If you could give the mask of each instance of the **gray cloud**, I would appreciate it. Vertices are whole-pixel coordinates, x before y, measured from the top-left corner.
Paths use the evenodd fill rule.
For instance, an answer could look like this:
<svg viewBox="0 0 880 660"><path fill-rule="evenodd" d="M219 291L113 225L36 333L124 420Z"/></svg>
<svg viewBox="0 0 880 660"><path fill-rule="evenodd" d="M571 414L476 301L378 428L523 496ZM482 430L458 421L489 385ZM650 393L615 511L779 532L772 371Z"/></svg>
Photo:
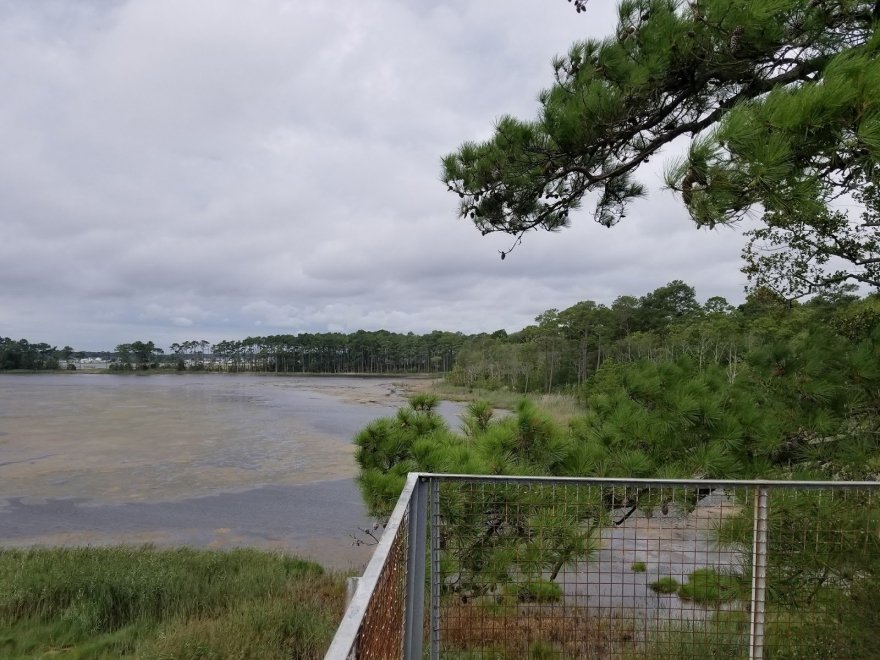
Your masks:
<svg viewBox="0 0 880 660"><path fill-rule="evenodd" d="M497 252L510 246L510 237L481 237L468 223L455 218L456 202L438 181L440 156L465 140L486 137L499 114L535 115L537 91L551 82L549 60L576 39L605 34L613 27L613 3L594 3L580 16L566 3L365 0L340 2L261 0L93 0L84 2L0 0L0 83L5 91L0 106L0 334L97 350L140 338L164 345L196 336L210 341L267 333L387 328L398 331L462 330L468 332L521 327L547 307L565 307L585 298L606 302L623 293L641 294L678 277L694 284L700 295L741 299L740 235L734 231L695 232L678 201L661 191L657 171L643 175L655 191L612 231L595 225L586 210L574 219L574 227L557 235L533 234L502 264Z"/></svg>

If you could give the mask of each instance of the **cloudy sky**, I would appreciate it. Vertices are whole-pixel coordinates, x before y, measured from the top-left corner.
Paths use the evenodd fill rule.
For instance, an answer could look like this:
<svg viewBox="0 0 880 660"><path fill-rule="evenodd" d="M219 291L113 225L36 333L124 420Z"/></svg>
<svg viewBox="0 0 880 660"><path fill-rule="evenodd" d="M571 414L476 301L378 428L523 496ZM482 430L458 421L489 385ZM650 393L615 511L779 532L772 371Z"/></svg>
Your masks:
<svg viewBox="0 0 880 660"><path fill-rule="evenodd" d="M396 331L519 329L548 307L564 308L586 298L609 304L619 294L642 294L677 278L693 284L701 300L717 294L741 302L744 279L739 270L742 237L734 230L696 231L674 196L661 190L660 169L640 174L653 193L634 208L625 222L610 231L592 223L588 203L569 230L556 234L532 234L502 263L497 250L509 247L510 237L485 237L456 215L456 200L439 181L440 157L468 139L486 138L500 113L532 118L537 112L536 94L551 81L550 59L576 39L607 34L614 26L613 2L594 0L583 15L561 0L0 0L0 275L0 335L96 351L138 339L164 346L188 339L239 339L250 335L385 328Z"/></svg>

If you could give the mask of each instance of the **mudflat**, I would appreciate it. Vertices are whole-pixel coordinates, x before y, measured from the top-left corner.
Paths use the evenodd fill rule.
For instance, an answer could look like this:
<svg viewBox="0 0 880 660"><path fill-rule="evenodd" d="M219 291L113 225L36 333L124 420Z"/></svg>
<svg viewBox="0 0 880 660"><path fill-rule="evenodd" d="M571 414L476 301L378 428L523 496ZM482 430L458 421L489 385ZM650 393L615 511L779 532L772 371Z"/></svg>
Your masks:
<svg viewBox="0 0 880 660"><path fill-rule="evenodd" d="M372 419L392 414L405 401L399 379L294 377L212 374L175 375L39 374L35 375L0 375L0 544L17 546L124 543L210 547L253 546L300 552L333 566L356 566L369 558L368 546L352 547L350 536L370 523L353 479L356 474L352 437ZM448 403L446 413L454 417L458 409Z"/></svg>

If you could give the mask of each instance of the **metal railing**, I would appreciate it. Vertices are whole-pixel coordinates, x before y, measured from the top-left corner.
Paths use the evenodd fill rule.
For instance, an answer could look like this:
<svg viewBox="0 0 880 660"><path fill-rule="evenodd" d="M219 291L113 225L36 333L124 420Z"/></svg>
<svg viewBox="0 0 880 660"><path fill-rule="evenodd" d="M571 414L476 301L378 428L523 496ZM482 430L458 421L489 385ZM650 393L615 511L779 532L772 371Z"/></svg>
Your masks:
<svg viewBox="0 0 880 660"><path fill-rule="evenodd" d="M411 474L328 652L326 658L569 658L709 658L878 657L880 618L880 482L831 482L561 478Z"/></svg>

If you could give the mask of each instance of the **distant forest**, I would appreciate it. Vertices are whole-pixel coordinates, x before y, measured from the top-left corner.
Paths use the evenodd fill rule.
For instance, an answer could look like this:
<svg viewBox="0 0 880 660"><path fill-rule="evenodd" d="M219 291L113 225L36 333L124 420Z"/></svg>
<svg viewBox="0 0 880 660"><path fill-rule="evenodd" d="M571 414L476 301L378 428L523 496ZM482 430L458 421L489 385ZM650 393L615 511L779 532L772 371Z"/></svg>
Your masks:
<svg viewBox="0 0 880 660"><path fill-rule="evenodd" d="M504 330L470 335L457 332L435 331L422 335L360 330L352 333L301 333L218 341L192 340L172 344L168 354L151 341L120 344L110 353L78 352L69 346L59 349L48 344L0 337L0 370L49 370L71 368L78 358L101 356L116 370L170 369L188 371L338 374L445 374L451 383L468 387L503 388L521 392L575 391L607 361L624 362L692 357L699 363L723 364L734 370L744 354L765 338L768 330L783 325L865 324L880 314L880 300L875 295L861 300L851 287L842 286L816 296L808 302L787 301L766 289L752 290L744 304L734 308L724 298L713 297L700 305L694 288L678 279L640 297L622 295L609 306L586 300L563 310L549 309L535 317L535 323L511 334Z"/></svg>

